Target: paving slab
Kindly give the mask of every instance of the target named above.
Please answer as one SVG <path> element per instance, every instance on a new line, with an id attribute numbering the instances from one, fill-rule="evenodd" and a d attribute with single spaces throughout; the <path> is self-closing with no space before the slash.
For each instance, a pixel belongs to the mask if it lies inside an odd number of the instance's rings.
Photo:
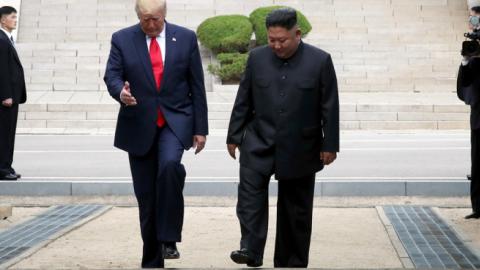
<path id="1" fill-rule="evenodd" d="M 397 238 L 390 222 L 379 205 L 435 205 L 440 207 L 434 209 L 447 224 L 461 235 L 461 239 L 473 250 L 480 247 L 480 238 L 478 234 L 478 220 L 464 220 L 463 216 L 469 213 L 468 198 L 381 197 L 369 198 L 336 197 L 315 200 L 312 239 L 309 268 L 365 268 L 374 269 L 397 268 L 411 268 L 410 259 Z M 33 203 L 61 204 L 66 202 L 83 203 L 126 203 L 131 205 L 113 207 L 102 215 L 65 234 L 8 269 L 138 269 L 140 260 L 141 242 L 138 221 L 138 211 L 131 197 L 78 197 L 75 202 L 72 198 L 47 197 Z M 238 248 L 240 232 L 234 206 L 235 198 L 229 197 L 187 197 L 183 241 L 178 246 L 182 256 L 180 260 L 170 260 L 165 263 L 167 268 L 239 268 L 228 257 L 231 250 Z M 0 229 L 17 224 L 41 213 L 47 208 L 14 207 L 14 212 L 8 224 L 4 221 L 0 221 Z M 269 233 L 265 254 L 264 268 L 272 268 L 275 225 L 275 198 L 271 198 Z M 0 197 L 0 204 L 5 200 L 30 202 L 31 198 L 16 198 Z"/>
<path id="2" fill-rule="evenodd" d="M 12 206 L 10 205 L 0 205 L 0 220 L 3 220 L 11 216 L 12 214 Z"/>
<path id="3" fill-rule="evenodd" d="M 141 244 L 138 221 L 138 210 L 133 207 L 117 207 L 80 228 L 65 235 L 26 259 L 10 268 L 15 269 L 27 268 L 32 269 L 53 268 L 88 269 L 139 268 Z M 323 268 L 400 268 L 402 265 L 374 208 L 315 208 L 314 214 L 312 242 L 310 256 L 310 267 Z M 238 248 L 240 233 L 234 207 L 186 207 L 183 241 L 178 247 L 183 257 L 179 260 L 167 261 L 166 266 L 174 268 L 238 268 L 239 266 L 231 262 L 228 256 L 231 250 Z M 270 216 L 269 235 L 266 248 L 264 266 L 268 268 L 273 266 L 272 259 L 273 254 L 275 223 L 275 208 L 271 208 Z"/>

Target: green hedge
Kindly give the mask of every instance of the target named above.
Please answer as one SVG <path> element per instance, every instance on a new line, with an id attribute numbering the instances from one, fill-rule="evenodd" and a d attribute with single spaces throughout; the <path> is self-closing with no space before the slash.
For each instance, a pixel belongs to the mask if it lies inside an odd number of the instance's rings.
<path id="1" fill-rule="evenodd" d="M 240 80 L 245 68 L 248 57 L 248 54 L 234 53 L 222 53 L 217 55 L 217 59 L 221 66 L 215 65 L 209 65 L 208 70 L 213 74 L 220 77 L 220 78 L 224 83 L 233 82 L 237 82 Z"/>
<path id="2" fill-rule="evenodd" d="M 253 25 L 253 28 L 255 32 L 256 40 L 257 45 L 264 45 L 268 43 L 267 36 L 267 30 L 265 24 L 267 15 L 273 10 L 281 8 L 285 8 L 285 6 L 271 6 L 259 8 L 253 11 L 250 15 L 250 20 Z M 305 36 L 311 31 L 312 27 L 308 20 L 301 12 L 297 11 L 297 18 L 298 24 L 302 32 L 302 36 Z"/>
<path id="3" fill-rule="evenodd" d="M 197 30 L 198 38 L 203 45 L 213 51 L 215 54 L 220 53 L 247 52 L 250 44 L 253 29 L 248 17 L 240 15 L 225 15 L 223 16 L 218 16 L 210 18 L 201 23 Z"/>

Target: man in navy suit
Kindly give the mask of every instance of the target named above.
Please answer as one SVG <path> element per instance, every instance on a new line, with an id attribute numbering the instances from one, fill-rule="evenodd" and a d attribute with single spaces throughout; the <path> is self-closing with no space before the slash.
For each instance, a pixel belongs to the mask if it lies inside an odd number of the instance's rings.
<path id="1" fill-rule="evenodd" d="M 13 160 L 15 136 L 18 116 L 19 104 L 26 103 L 26 89 L 25 84 L 24 71 L 15 47 L 15 43 L 11 32 L 16 29 L 17 21 L 17 11 L 12 6 L 4 6 L 0 8 L 0 180 L 5 181 L 14 181 L 20 178 L 20 174 L 16 173 L 12 166 Z"/>
<path id="2" fill-rule="evenodd" d="M 171 259 L 180 258 L 175 242 L 180 242 L 183 222 L 184 205 L 182 192 L 186 173 L 181 161 L 185 149 L 196 148 L 195 154 L 204 148 L 208 131 L 206 98 L 202 65 L 197 41 L 194 31 L 166 22 L 166 0 L 137 0 L 135 7 L 140 23 L 112 34 L 111 49 L 104 79 L 111 96 L 121 104 L 118 116 L 114 145 L 119 148 L 128 152 L 135 194 L 138 202 L 143 248 L 142 267 L 150 268 L 164 267 L 164 258 Z"/>

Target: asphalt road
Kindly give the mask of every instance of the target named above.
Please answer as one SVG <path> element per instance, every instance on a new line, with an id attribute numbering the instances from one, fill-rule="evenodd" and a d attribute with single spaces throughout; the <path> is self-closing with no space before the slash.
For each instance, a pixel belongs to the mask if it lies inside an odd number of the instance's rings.
<path id="1" fill-rule="evenodd" d="M 426 132 L 384 133 L 349 131 L 341 135 L 341 151 L 336 162 L 317 175 L 318 179 L 339 180 L 423 180 L 427 179 L 438 180 L 463 180 L 470 167 L 470 145 L 468 132 Z M 113 147 L 113 136 L 71 135 L 17 135 L 14 165 L 17 171 L 23 175 L 23 180 L 65 180 L 92 181 L 99 180 L 130 181 L 130 175 L 127 154 Z M 206 150 L 195 156 L 192 151 L 185 152 L 183 162 L 187 169 L 187 181 L 235 181 L 238 177 L 238 162 L 228 156 L 225 146 L 225 134 L 218 130 L 215 135 L 208 137 Z"/>

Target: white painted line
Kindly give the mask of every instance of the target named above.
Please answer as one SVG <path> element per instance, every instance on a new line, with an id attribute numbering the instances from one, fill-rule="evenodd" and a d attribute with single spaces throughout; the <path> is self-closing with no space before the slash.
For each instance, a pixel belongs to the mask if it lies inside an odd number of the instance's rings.
<path id="1" fill-rule="evenodd" d="M 460 150 L 470 150 L 470 147 L 373 147 L 375 148 L 368 147 L 363 148 L 341 148 L 340 150 L 341 152 L 350 151 L 437 151 Z M 99 154 L 110 153 L 124 153 L 120 150 L 18 150 L 14 153 L 25 154 L 25 153 L 32 154 L 54 153 L 63 154 L 74 154 L 95 153 Z M 206 149 L 201 152 L 207 152 L 212 153 L 223 152 L 227 154 L 227 149 Z"/>
<path id="2" fill-rule="evenodd" d="M 376 176 L 348 177 L 330 177 L 320 176 L 315 179 L 321 181 L 356 181 L 360 182 L 371 181 L 441 181 L 467 181 L 465 177 L 444 177 L 440 176 L 426 177 L 422 176 L 414 177 L 392 177 L 386 176 L 382 177 Z M 24 177 L 18 182 L 30 182 L 61 181 L 78 181 L 82 182 L 96 180 L 93 182 L 110 181 L 125 182 L 117 180 L 131 180 L 131 177 L 120 176 L 116 177 L 94 177 L 90 176 L 86 177 L 58 176 L 54 177 L 48 176 L 36 176 L 32 177 Z M 237 176 L 219 176 L 205 177 L 201 176 L 193 177 L 195 176 L 189 177 L 187 175 L 186 180 L 197 180 L 195 182 L 235 182 L 240 178 Z M 202 179 L 221 180 L 223 181 L 212 181 L 204 180 Z"/>

